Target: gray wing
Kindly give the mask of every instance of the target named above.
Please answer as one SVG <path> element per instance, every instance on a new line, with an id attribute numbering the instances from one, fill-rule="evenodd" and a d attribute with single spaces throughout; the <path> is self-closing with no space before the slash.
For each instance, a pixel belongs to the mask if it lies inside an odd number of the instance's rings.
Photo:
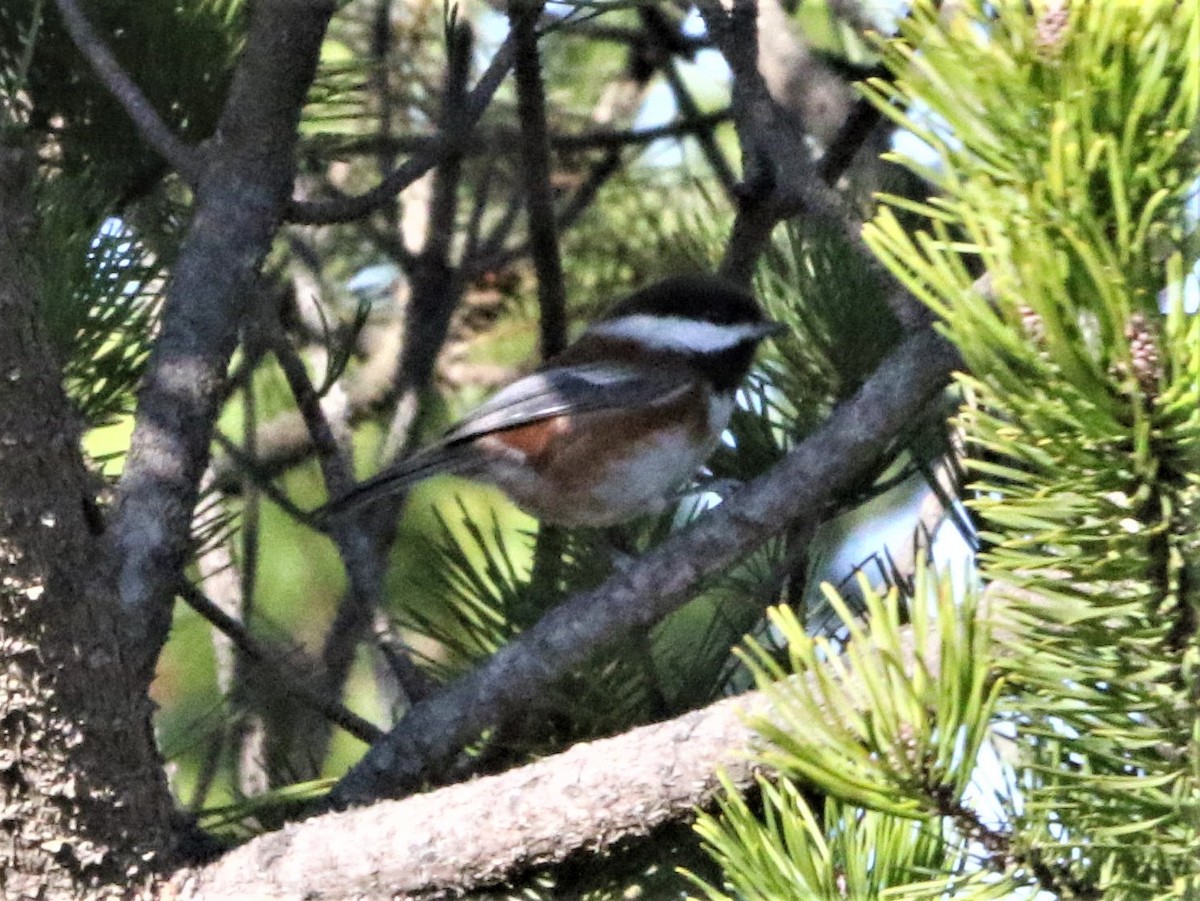
<path id="1" fill-rule="evenodd" d="M 649 372 L 643 369 L 615 364 L 595 363 L 554 368 L 538 371 L 507 386 L 453 427 L 442 437 L 442 446 L 453 445 L 492 431 L 516 427 L 563 414 L 622 408 L 637 408 L 651 406 L 667 401 L 688 388 L 689 381 L 683 372 L 669 370 Z"/>
<path id="2" fill-rule="evenodd" d="M 427 477 L 443 473 L 471 474 L 478 465 L 478 458 L 466 442 L 475 437 L 496 430 L 516 427 L 563 414 L 611 409 L 647 407 L 670 400 L 689 388 L 689 381 L 684 372 L 668 370 L 651 372 L 627 366 L 595 363 L 546 369 L 521 379 L 502 390 L 456 425 L 437 443 L 392 466 L 315 512 L 316 521 L 323 523 L 402 490 Z"/>

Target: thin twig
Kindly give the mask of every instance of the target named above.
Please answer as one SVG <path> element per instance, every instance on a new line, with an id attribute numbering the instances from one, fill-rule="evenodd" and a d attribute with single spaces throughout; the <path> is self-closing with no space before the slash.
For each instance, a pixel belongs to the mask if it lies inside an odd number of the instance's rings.
<path id="1" fill-rule="evenodd" d="M 523 179 L 531 254 L 537 275 L 540 316 L 540 346 L 543 360 L 553 356 L 565 348 L 567 327 L 564 278 L 554 208 L 553 190 L 550 183 L 551 165 L 545 97 L 539 54 L 537 26 L 544 3 L 510 4 L 511 31 L 515 44 L 514 76 L 516 81 L 518 117 L 522 134 Z"/>
<path id="2" fill-rule="evenodd" d="M 257 461 L 248 455 L 227 436 L 217 431 L 212 438 L 222 449 L 233 462 L 236 473 L 240 480 L 250 480 L 256 489 L 261 492 L 292 519 L 298 522 L 311 525 L 312 519 L 311 514 L 297 506 L 286 493 L 272 483 L 271 477 Z M 222 482 L 221 474 L 217 472 L 217 479 L 213 486 L 221 490 L 229 490 Z"/>
<path id="3" fill-rule="evenodd" d="M 706 124 L 698 126 L 690 131 L 728 197 L 736 197 L 738 179 L 715 138 L 715 124 Z M 674 61 L 669 61 L 663 68 L 663 73 L 686 122 L 700 123 L 704 120 L 704 116 L 682 78 Z"/>
<path id="4" fill-rule="evenodd" d="M 516 46 L 515 74 L 518 116 L 521 132 L 523 186 L 527 214 L 530 251 L 537 276 L 540 349 L 542 359 L 546 360 L 561 352 L 567 344 L 567 323 L 565 285 L 551 182 L 551 163 L 544 83 L 542 79 L 537 26 L 544 3 L 510 4 L 510 23 Z M 562 530 L 543 523 L 539 528 L 535 545 L 530 583 L 533 590 L 553 594 L 561 569 L 566 537 Z"/>
<path id="5" fill-rule="evenodd" d="M 514 257 L 504 256 L 503 244 L 514 229 L 524 206 L 518 193 L 513 193 L 505 209 L 481 244 L 472 256 L 463 260 L 463 272 L 469 278 L 503 267 L 499 265 L 489 265 L 484 262 L 503 257 L 507 261 L 514 260 L 528 253 L 528 242 L 521 242 L 520 253 Z"/>
<path id="6" fill-rule="evenodd" d="M 322 650 L 327 689 L 332 696 L 339 695 L 344 685 L 358 644 L 370 625 L 373 612 L 378 606 L 386 564 L 383 549 L 370 533 L 367 520 L 344 520 L 332 524 L 330 533 L 346 571 L 349 584 L 346 594 L 339 605 Z M 336 497 L 349 491 L 354 485 L 352 466 L 348 456 L 338 444 L 302 361 L 280 331 L 273 348 L 318 453 L 318 458 L 329 497 Z M 310 747 L 316 750 L 320 742 L 310 736 Z"/>
<path id="7" fill-rule="evenodd" d="M 476 255 L 482 235 L 483 222 L 491 196 L 491 188 L 497 169 L 495 155 L 487 159 L 475 190 L 472 206 L 465 229 L 464 243 L 461 260 L 465 263 Z"/>
<path id="8" fill-rule="evenodd" d="M 853 106 L 846 119 L 829 144 L 817 167 L 818 174 L 824 183 L 831 186 L 835 185 L 849 166 L 855 156 L 879 123 L 882 117 L 875 104 L 865 98 L 859 98 Z"/>
<path id="9" fill-rule="evenodd" d="M 1056 896 L 1088 901 L 1097 901 L 1105 895 L 1095 883 L 1085 881 L 1073 875 L 1067 865 L 1061 860 L 1048 861 L 1040 848 L 1022 848 L 1015 845 L 1012 832 L 993 828 L 984 823 L 977 811 L 966 805 L 962 799 L 954 796 L 948 787 L 938 783 L 932 783 L 925 788 L 940 816 L 952 822 L 964 837 L 982 847 L 987 853 L 983 863 L 992 870 L 1001 873 L 1016 866 L 1026 866 L 1036 879 L 1041 889 Z"/>
<path id="10" fill-rule="evenodd" d="M 362 217 L 386 204 L 402 190 L 440 163 L 449 154 L 459 152 L 462 144 L 487 107 L 513 62 L 513 49 L 511 36 L 500 47 L 473 90 L 465 98 L 455 130 L 450 133 L 440 132 L 426 145 L 382 180 L 380 184 L 361 195 L 321 201 L 291 201 L 286 217 L 293 222 L 313 224 L 329 224 L 353 221 Z"/>
<path id="11" fill-rule="evenodd" d="M 458 215 L 458 201 L 462 170 L 462 152 L 454 147 L 434 172 L 429 198 L 426 232 L 421 252 L 413 257 L 410 270 L 411 290 L 399 363 L 393 379 L 394 413 L 380 456 L 385 466 L 408 450 L 414 437 L 424 395 L 431 380 L 438 355 L 446 339 L 465 284 L 450 258 Z M 357 589 L 353 575 L 349 592 L 342 598 L 322 654 L 332 678 L 344 668 L 376 617 L 380 601 L 379 586 L 372 585 L 369 592 Z M 444 134 L 461 133 L 470 126 L 464 119 L 474 34 L 464 22 L 450 30 L 446 73 L 439 117 L 439 131 Z M 404 500 L 395 497 L 358 523 L 368 541 L 363 551 L 382 567 L 397 533 L 397 512 Z M 418 696 L 429 690 L 411 661 L 396 659 L 391 663 L 407 694 Z"/>
<path id="12" fill-rule="evenodd" d="M 702 128 L 711 129 L 731 120 L 732 108 L 726 107 L 709 113 L 701 113 L 695 118 L 681 118 L 656 126 L 621 128 L 598 127 L 567 134 L 553 133 L 548 138 L 551 148 L 562 153 L 630 146 L 643 146 L 662 139 L 687 136 Z M 335 144 L 340 153 L 423 152 L 438 140 L 427 135 L 402 135 L 394 138 L 375 136 Z M 519 130 L 499 126 L 476 133 L 460 150 L 464 157 L 519 152 Z"/>
<path id="13" fill-rule="evenodd" d="M 330 697 L 339 697 L 342 692 L 358 647 L 369 631 L 374 615 L 380 604 L 386 565 L 386 552 L 395 535 L 394 507 L 382 504 L 379 515 L 334 523 L 330 533 L 345 568 L 349 585 L 338 606 L 322 647 L 321 660 L 324 670 L 326 690 Z M 273 348 L 316 448 L 328 494 L 333 497 L 347 492 L 354 484 L 352 466 L 348 455 L 338 444 L 302 361 L 279 330 Z M 307 730 L 307 754 L 317 760 L 323 756 L 328 737 L 323 731 Z"/>
<path id="14" fill-rule="evenodd" d="M 451 265 L 449 259 L 456 222 L 462 155 L 456 148 L 449 152 L 435 171 L 430 192 L 427 231 L 421 252 L 412 258 L 410 274 L 412 288 L 399 364 L 395 371 L 394 392 L 398 399 L 381 455 L 385 464 L 405 452 L 411 441 L 420 406 L 420 397 L 431 379 L 437 355 L 446 338 L 452 316 L 462 292 L 463 282 Z M 374 514 L 336 528 L 333 536 L 349 572 L 350 586 L 339 604 L 322 651 L 331 690 L 339 690 L 358 646 L 366 636 L 378 610 L 387 551 L 396 538 L 396 512 L 403 499 L 380 505 Z M 462 23 L 451 31 L 439 129 L 442 134 L 455 134 L 467 127 L 464 123 L 473 36 L 470 27 Z M 404 690 L 419 694 L 422 690 L 416 676 L 409 670 Z"/>
<path id="15" fill-rule="evenodd" d="M 560 230 L 564 230 L 572 225 L 593 202 L 600 190 L 609 179 L 619 171 L 622 160 L 622 148 L 613 148 L 592 166 L 584 179 L 562 207 L 557 220 L 557 225 Z"/>
<path id="16" fill-rule="evenodd" d="M 413 661 L 414 653 L 385 616 L 377 612 L 375 617 L 374 630 L 375 644 L 410 706 L 429 697 L 437 690 L 439 683 Z"/>
<path id="17" fill-rule="evenodd" d="M 380 140 L 377 151 L 377 167 L 382 178 L 395 167 L 395 152 L 385 143 L 393 128 L 393 101 L 389 78 L 390 70 L 390 54 L 392 45 L 391 0 L 378 0 L 373 16 L 371 31 L 371 53 L 372 61 L 371 88 L 378 106 L 377 132 Z M 398 226 L 398 211 L 394 197 L 383 205 L 386 221 L 391 231 L 395 232 Z"/>
<path id="18" fill-rule="evenodd" d="M 228 730 L 225 723 L 218 723 L 213 733 L 207 739 L 207 745 L 196 776 L 190 799 L 187 803 L 187 809 L 194 811 L 201 809 L 205 804 L 219 770 L 228 735 Z"/>
<path id="19" fill-rule="evenodd" d="M 55 0 L 57 8 L 74 43 L 95 71 L 102 82 L 130 117 L 143 140 L 165 160 L 193 187 L 198 184 L 204 160 L 199 150 L 184 143 L 161 118 L 146 96 L 117 60 L 107 45 L 87 19 L 76 0 Z"/>
<path id="20" fill-rule="evenodd" d="M 184 580 L 179 585 L 180 596 L 196 612 L 227 636 L 243 655 L 255 664 L 262 666 L 281 678 L 275 688 L 298 699 L 365 743 L 372 744 L 383 735 L 382 730 L 322 693 L 305 685 L 305 678 L 286 662 L 286 655 L 262 643 L 248 632 L 241 622 L 230 616 L 191 583 Z"/>
<path id="21" fill-rule="evenodd" d="M 450 255 L 458 213 L 458 196 L 462 173 L 462 155 L 456 150 L 449 153 L 435 171 L 430 191 L 426 230 L 421 251 L 414 259 L 410 273 L 411 289 L 399 366 L 395 373 L 395 409 L 379 457 L 387 465 L 408 450 L 413 439 L 421 407 L 421 395 L 430 383 L 439 353 L 447 338 L 452 317 L 461 297 L 464 282 L 452 265 Z M 466 87 L 469 76 L 473 34 L 469 26 L 459 23 L 451 33 L 439 126 L 441 133 L 458 133 L 465 128 L 462 110 L 466 102 Z"/>
<path id="22" fill-rule="evenodd" d="M 309 378 L 303 362 L 281 329 L 276 329 L 271 342 L 271 347 L 295 398 L 299 411 L 304 419 L 317 454 L 328 494 L 333 497 L 346 493 L 355 485 L 352 465 L 347 455 L 339 445 L 321 404 L 321 399 Z"/>

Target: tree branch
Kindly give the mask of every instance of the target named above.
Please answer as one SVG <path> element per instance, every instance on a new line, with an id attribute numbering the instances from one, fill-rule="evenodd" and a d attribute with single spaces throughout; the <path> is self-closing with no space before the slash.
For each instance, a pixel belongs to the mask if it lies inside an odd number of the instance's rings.
<path id="1" fill-rule="evenodd" d="M 372 536 L 367 519 L 334 523 L 331 535 L 345 568 L 349 584 L 346 594 L 339 606 L 322 649 L 322 660 L 326 692 L 331 699 L 340 696 L 360 640 L 371 624 L 373 615 L 379 603 L 386 566 L 384 549 Z M 318 459 L 328 496 L 335 497 L 348 492 L 354 485 L 352 465 L 348 455 L 337 443 L 303 363 L 280 329 L 276 329 L 273 348 L 319 455 Z M 308 732 L 305 753 L 318 762 L 325 754 L 325 734 Z"/>
<path id="2" fill-rule="evenodd" d="M 726 12 L 719 0 L 698 0 L 699 7 L 717 44 L 734 74 L 733 105 L 736 125 L 744 157 L 740 203 L 720 271 L 734 281 L 748 282 L 757 259 L 776 224 L 786 218 L 801 214 L 826 218 L 839 228 L 861 263 L 883 285 L 888 303 L 900 323 L 909 329 L 922 329 L 931 323 L 931 313 L 880 264 L 861 240 L 862 222 L 830 186 L 819 178 L 799 125 L 770 93 L 759 69 L 758 0 L 733 0 L 732 10 Z M 838 168 L 830 165 L 831 176 Z"/>
<path id="3" fill-rule="evenodd" d="M 140 395 L 130 452 L 119 486 L 113 537 L 121 600 L 137 630 L 129 639 L 129 649 L 148 681 L 168 629 L 171 602 L 189 546 L 189 527 L 223 391 L 222 387 L 261 262 L 270 245 L 292 186 L 299 114 L 314 74 L 321 41 L 335 5 L 331 0 L 261 0 L 252 5 L 249 32 L 219 124 L 222 140 L 214 142 L 196 192 L 196 208 L 168 286 L 160 333 L 155 342 Z"/>
<path id="4" fill-rule="evenodd" d="M 280 327 L 276 324 L 269 344 L 283 372 L 316 451 L 327 494 L 332 498 L 348 492 L 355 484 L 352 465 L 348 455 L 339 444 L 321 403 L 321 399 L 309 377 L 303 361 Z"/>
<path id="5" fill-rule="evenodd" d="M 703 154 L 729 198 L 736 198 L 738 180 L 715 137 L 715 124 L 695 128 L 691 134 L 699 144 Z M 670 59 L 663 67 L 663 72 L 677 104 L 686 121 L 695 123 L 703 120 L 703 115 L 682 78 L 674 61 Z"/>
<path id="6" fill-rule="evenodd" d="M 370 77 L 371 90 L 378 106 L 377 130 L 380 141 L 377 152 L 377 167 L 382 178 L 395 167 L 395 151 L 383 143 L 392 132 L 394 125 L 393 94 L 391 87 L 391 64 L 390 57 L 393 43 L 392 0 L 378 0 L 372 15 L 370 47 L 373 65 Z M 395 233 L 399 224 L 398 210 L 394 201 L 384 205 L 389 233 Z"/>
<path id="7" fill-rule="evenodd" d="M 79 7 L 78 0 L 55 0 L 57 8 L 74 43 L 92 67 L 101 81 L 130 117 L 144 141 L 153 149 L 193 187 L 199 185 L 204 162 L 203 155 L 199 150 L 184 143 L 161 118 L 145 95 L 120 64 Z"/>
<path id="8" fill-rule="evenodd" d="M 604 645 L 649 626 L 680 606 L 704 577 L 717 573 L 793 522 L 816 514 L 836 495 L 863 478 L 878 463 L 896 437 L 946 384 L 960 361 L 957 351 L 930 330 L 911 333 L 852 399 L 835 410 L 825 425 L 788 455 L 779 465 L 596 589 L 580 594 L 553 610 L 483 664 L 424 703 L 420 703 L 339 782 L 328 799 L 335 808 L 412 792 L 447 764 L 459 750 L 486 730 L 519 714 L 528 701 Z"/>
<path id="9" fill-rule="evenodd" d="M 727 107 L 708 113 L 701 113 L 694 119 L 682 118 L 656 126 L 629 128 L 597 127 L 566 134 L 549 134 L 548 139 L 551 150 L 571 152 L 629 146 L 643 146 L 664 138 L 677 138 L 687 136 L 700 129 L 710 129 L 731 120 L 731 110 Z M 341 152 L 364 153 L 405 152 L 416 153 L 426 149 L 438 139 L 425 135 L 404 135 L 393 138 L 371 137 L 335 145 Z M 460 151 L 465 156 L 474 156 L 521 151 L 517 144 L 521 132 L 517 130 L 500 126 L 476 132 Z"/>
<path id="10" fill-rule="evenodd" d="M 515 46 L 515 71 L 523 164 L 522 169 L 531 251 L 538 284 L 541 357 L 546 359 L 560 352 L 566 345 L 567 332 L 564 278 L 558 239 L 552 187 L 550 183 L 551 165 L 544 88 L 539 55 L 537 25 L 544 3 L 527 1 L 510 4 L 510 20 Z"/>
<path id="11" fill-rule="evenodd" d="M 882 119 L 882 115 L 873 103 L 865 98 L 860 98 L 853 106 L 839 130 L 829 144 L 817 167 L 820 178 L 829 186 L 835 185 L 848 168 L 854 157 Z M 886 77 L 886 72 L 881 70 L 877 77 Z"/>
<path id="12" fill-rule="evenodd" d="M 309 511 L 302 510 L 286 493 L 271 481 L 275 473 L 260 470 L 258 463 L 223 433 L 217 431 L 214 435 L 214 441 L 224 452 L 224 457 L 218 459 L 213 467 L 214 477 L 211 485 L 212 489 L 230 493 L 238 493 L 244 480 L 251 482 L 255 490 L 261 492 L 293 520 L 312 525 L 312 518 Z M 305 457 L 312 448 L 311 438 L 306 432 L 304 437 Z M 303 420 L 296 412 L 296 419 Z"/>
<path id="13" fill-rule="evenodd" d="M 541 761 L 495 776 L 485 777 L 400 801 L 379 803 L 363 809 L 318 817 L 290 830 L 257 838 L 201 871 L 176 878 L 187 885 L 181 897 L 193 901 L 232 897 L 333 899 L 343 897 L 421 899 L 453 897 L 510 879 L 529 869 L 561 863 L 575 853 L 603 853 L 632 838 L 644 837 L 665 824 L 690 820 L 697 806 L 707 805 L 720 789 L 716 773 L 722 767 L 739 788 L 749 788 L 754 778 L 748 751 L 755 740 L 746 716 L 765 712 L 765 700 L 757 692 L 722 701 L 669 722 L 637 728 L 614 738 L 579 745 Z M 271 868 L 262 868 L 263 859 L 273 860 Z"/>
<path id="14" fill-rule="evenodd" d="M 457 219 L 463 155 L 459 146 L 452 146 L 435 169 L 430 187 L 424 240 L 420 253 L 413 256 L 410 271 L 411 287 L 399 360 L 391 385 L 396 407 L 380 454 L 384 465 L 404 454 L 412 445 L 424 393 L 430 384 L 439 353 L 449 332 L 451 320 L 461 298 L 464 282 L 450 261 Z M 402 497 L 395 499 L 354 523 L 344 524 L 335 532 L 351 584 L 340 602 L 322 649 L 330 692 L 341 692 L 357 650 L 377 619 L 388 552 L 395 540 Z M 460 23 L 449 34 L 445 79 L 438 124 L 441 134 L 466 135 L 471 127 L 468 93 L 474 37 L 470 26 Z M 415 665 L 401 666 L 399 648 L 391 658 L 394 672 L 404 673 L 407 690 L 423 691 Z M 356 560 L 369 559 L 377 577 L 369 587 L 351 569 Z M 354 553 L 341 534 L 357 531 Z"/>
<path id="15" fill-rule="evenodd" d="M 510 35 L 497 51 L 488 68 L 465 99 L 454 129 L 448 132 L 443 130 L 372 189 L 361 195 L 311 202 L 291 201 L 287 211 L 289 221 L 308 224 L 329 224 L 353 221 L 362 217 L 388 203 L 402 190 L 440 163 L 447 154 L 461 152 L 463 143 L 485 110 L 513 62 L 513 43 Z"/>
<path id="16" fill-rule="evenodd" d="M 737 791 L 752 790 L 758 769 L 752 753 L 762 745 L 752 721 L 773 716 L 770 701 L 762 692 L 749 692 L 663 722 L 636 728 L 615 737 L 582 744 L 523 767 L 402 800 L 315 818 L 288 831 L 257 838 L 200 871 L 175 877 L 187 901 L 250 895 L 263 898 L 304 897 L 319 899 L 342 897 L 417 899 L 456 897 L 520 877 L 531 870 L 560 864 L 580 854 L 603 855 L 666 826 L 693 821 L 696 809 L 708 807 L 721 790 L 718 773 L 723 773 Z M 924 673 L 935 679 L 940 668 L 940 646 L 917 647 L 909 631 L 903 637 L 900 651 L 905 672 L 913 672 L 919 654 Z M 797 676 L 812 685 L 830 673 Z M 264 873 L 263 859 L 274 864 Z"/>
<path id="17" fill-rule="evenodd" d="M 294 665 L 288 664 L 284 653 L 259 642 L 240 621 L 229 615 L 199 589 L 185 580 L 180 583 L 180 595 L 188 605 L 229 639 L 243 657 L 279 678 L 274 686 L 280 693 L 294 697 L 365 743 L 371 744 L 384 734 L 378 727 L 344 707 L 336 700 L 306 685 L 305 678 Z"/>

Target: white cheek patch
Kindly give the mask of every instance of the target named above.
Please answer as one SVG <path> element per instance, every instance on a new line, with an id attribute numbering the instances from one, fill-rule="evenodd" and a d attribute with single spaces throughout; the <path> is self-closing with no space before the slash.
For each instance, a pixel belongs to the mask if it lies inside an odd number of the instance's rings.
<path id="1" fill-rule="evenodd" d="M 647 349 L 692 353 L 713 353 L 729 350 L 750 340 L 760 340 L 764 335 L 764 323 L 752 322 L 725 325 L 684 317 L 666 317 L 637 314 L 600 322 L 588 329 L 588 334 L 632 341 Z"/>

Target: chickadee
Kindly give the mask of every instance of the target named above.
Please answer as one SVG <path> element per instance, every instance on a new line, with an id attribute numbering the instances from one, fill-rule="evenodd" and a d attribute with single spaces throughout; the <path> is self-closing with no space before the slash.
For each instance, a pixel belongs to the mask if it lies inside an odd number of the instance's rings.
<path id="1" fill-rule="evenodd" d="M 572 344 L 533 373 L 510 384 L 447 431 L 441 440 L 379 473 L 319 511 L 320 519 L 342 514 L 398 492 L 427 477 L 447 472 L 497 485 L 522 508 L 544 522 L 569 526 L 608 526 L 663 509 L 709 457 L 732 416 L 735 390 L 748 372 L 758 343 L 783 327 L 766 319 L 752 295 L 712 276 L 677 276 L 655 283 L 623 299 Z"/>

